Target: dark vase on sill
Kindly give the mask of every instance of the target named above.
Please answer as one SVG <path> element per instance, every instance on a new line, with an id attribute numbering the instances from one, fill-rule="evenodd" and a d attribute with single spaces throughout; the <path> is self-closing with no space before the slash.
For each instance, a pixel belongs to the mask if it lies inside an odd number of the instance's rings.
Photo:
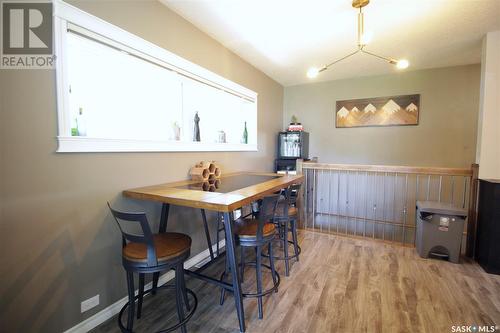
<path id="1" fill-rule="evenodd" d="M 193 141 L 199 142 L 201 141 L 200 128 L 199 126 L 200 118 L 198 115 L 198 112 L 196 112 L 194 119 L 194 126 L 193 137 Z"/>

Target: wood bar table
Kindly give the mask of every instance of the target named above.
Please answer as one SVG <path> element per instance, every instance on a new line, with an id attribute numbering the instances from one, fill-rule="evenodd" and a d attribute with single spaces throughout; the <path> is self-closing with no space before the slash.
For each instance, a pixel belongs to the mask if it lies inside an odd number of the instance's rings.
<path id="1" fill-rule="evenodd" d="M 203 218 L 206 210 L 216 211 L 223 216 L 224 226 L 227 237 L 225 248 L 229 266 L 231 272 L 238 272 L 235 251 L 234 222 L 233 212 L 238 209 L 264 197 L 287 187 L 292 184 L 302 183 L 303 175 L 288 175 L 269 173 L 240 172 L 222 176 L 219 181 L 211 186 L 195 181 L 181 181 L 132 189 L 123 191 L 124 196 L 136 199 L 160 202 L 162 203 L 162 209 L 159 232 L 166 232 L 170 204 L 201 209 Z M 233 283 L 227 283 L 201 273 L 208 266 L 217 262 L 213 258 L 205 265 L 195 270 L 186 270 L 187 274 L 226 289 L 233 292 L 241 332 L 245 332 L 245 322 L 239 274 L 231 274 Z M 158 274 L 154 279 L 154 286 L 158 280 Z"/>

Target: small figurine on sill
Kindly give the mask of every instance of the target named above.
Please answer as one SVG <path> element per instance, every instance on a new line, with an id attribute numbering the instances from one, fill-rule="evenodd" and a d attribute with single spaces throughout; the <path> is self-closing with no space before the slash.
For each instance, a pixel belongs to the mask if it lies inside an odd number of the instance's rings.
<path id="1" fill-rule="evenodd" d="M 180 140 L 180 136 L 181 128 L 178 123 L 177 121 L 172 124 L 172 126 L 173 136 L 174 140 L 178 141 Z"/>

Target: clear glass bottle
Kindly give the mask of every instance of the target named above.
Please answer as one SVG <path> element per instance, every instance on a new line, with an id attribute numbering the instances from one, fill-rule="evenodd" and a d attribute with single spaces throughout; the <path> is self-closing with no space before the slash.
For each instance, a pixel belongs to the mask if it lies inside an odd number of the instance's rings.
<path id="1" fill-rule="evenodd" d="M 77 116 L 76 123 L 77 128 L 78 136 L 86 136 L 87 134 L 87 129 L 85 117 L 83 113 L 83 108 L 79 107 L 79 112 Z"/>

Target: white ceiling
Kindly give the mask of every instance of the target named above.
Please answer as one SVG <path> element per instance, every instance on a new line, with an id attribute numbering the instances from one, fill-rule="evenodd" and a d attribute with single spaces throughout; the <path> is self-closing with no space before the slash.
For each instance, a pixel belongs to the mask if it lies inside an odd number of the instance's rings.
<path id="1" fill-rule="evenodd" d="M 357 11 L 351 7 L 351 0 L 159 0 L 165 5 L 179 14 L 247 61 L 277 81 L 286 86 L 312 82 L 306 76 L 307 69 L 313 66 L 319 67 L 356 50 Z M 480 63 L 481 39 L 486 32 L 500 29 L 500 0 L 372 0 L 365 9 L 365 30 L 373 32 L 373 37 L 366 50 L 395 58 L 406 58 L 411 62 L 408 70 Z M 314 81 L 325 81 L 351 77 L 373 75 L 395 72 L 395 67 L 370 56 L 359 54 L 332 67 L 318 76 Z"/>

